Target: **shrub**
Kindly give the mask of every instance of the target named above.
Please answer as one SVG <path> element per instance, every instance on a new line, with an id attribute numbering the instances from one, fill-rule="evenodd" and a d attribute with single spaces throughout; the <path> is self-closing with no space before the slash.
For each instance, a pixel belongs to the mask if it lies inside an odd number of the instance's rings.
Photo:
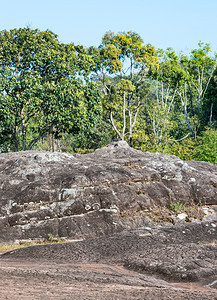
<path id="1" fill-rule="evenodd" d="M 200 137 L 198 137 L 197 145 L 195 151 L 194 159 L 196 160 L 205 161 L 215 164 L 217 164 L 217 130 L 208 128 L 208 129 L 204 131 Z"/>

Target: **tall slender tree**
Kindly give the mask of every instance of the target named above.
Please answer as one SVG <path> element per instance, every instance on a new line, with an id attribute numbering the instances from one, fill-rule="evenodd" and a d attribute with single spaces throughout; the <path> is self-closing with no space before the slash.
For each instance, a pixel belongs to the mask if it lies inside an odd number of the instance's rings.
<path id="1" fill-rule="evenodd" d="M 101 45 L 97 48 L 90 48 L 90 53 L 96 64 L 95 73 L 98 79 L 102 84 L 102 89 L 104 93 L 107 104 L 107 107 L 110 111 L 110 121 L 118 137 L 123 140 L 128 136 L 129 145 L 132 145 L 132 141 L 133 129 L 136 123 L 137 119 L 143 100 L 139 91 L 139 88 L 143 81 L 149 69 L 157 68 L 159 62 L 157 57 L 155 48 L 149 44 L 145 46 L 141 37 L 135 32 L 130 31 L 116 34 L 112 32 L 107 32 L 103 37 Z"/>

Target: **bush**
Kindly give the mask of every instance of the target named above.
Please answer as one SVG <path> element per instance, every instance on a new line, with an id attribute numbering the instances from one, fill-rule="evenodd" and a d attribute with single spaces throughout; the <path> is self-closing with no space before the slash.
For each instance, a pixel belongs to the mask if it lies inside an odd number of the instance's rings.
<path id="1" fill-rule="evenodd" d="M 217 165 L 217 130 L 208 128 L 204 131 L 201 134 L 195 141 L 193 138 L 188 138 L 179 142 L 177 141 L 170 141 L 170 140 L 166 143 L 162 143 L 161 147 L 157 146 L 156 141 L 153 136 L 149 135 L 144 135 L 139 136 L 140 144 L 138 143 L 135 148 L 144 151 L 157 152 L 162 153 L 170 155 L 175 155 L 184 160 L 196 160 L 209 162 Z"/>
<path id="2" fill-rule="evenodd" d="M 195 155 L 195 151 L 196 143 L 195 139 L 189 138 L 179 142 L 174 141 L 173 143 L 169 143 L 166 152 L 166 154 L 173 155 L 175 155 L 184 160 L 189 160 L 194 159 Z"/>
<path id="3" fill-rule="evenodd" d="M 196 160 L 205 161 L 215 164 L 217 164 L 217 130 L 208 128 L 208 129 L 205 130 L 200 137 L 198 137 L 197 145 L 195 151 L 194 159 Z"/>

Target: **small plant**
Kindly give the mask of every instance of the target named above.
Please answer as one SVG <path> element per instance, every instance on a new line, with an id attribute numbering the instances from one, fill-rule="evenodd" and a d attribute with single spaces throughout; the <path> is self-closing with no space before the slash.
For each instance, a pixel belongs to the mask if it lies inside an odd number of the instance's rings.
<path id="1" fill-rule="evenodd" d="M 49 232 L 47 242 L 55 243 L 59 243 L 63 241 L 65 240 L 61 238 L 60 238 L 57 233 L 54 237 L 54 235 L 50 233 Z M 45 241 L 46 243 L 46 240 Z"/>
<path id="2" fill-rule="evenodd" d="M 170 205 L 170 209 L 176 212 L 183 211 L 187 210 L 186 209 L 185 203 L 184 205 L 183 203 L 179 201 L 177 202 L 171 202 Z"/>
<path id="3" fill-rule="evenodd" d="M 53 234 L 49 233 L 48 236 L 48 241 L 52 241 L 51 242 L 55 239 L 54 238 Z"/>
<path id="4" fill-rule="evenodd" d="M 94 149 L 89 149 L 75 148 L 75 152 L 79 154 L 86 154 L 94 152 Z"/>

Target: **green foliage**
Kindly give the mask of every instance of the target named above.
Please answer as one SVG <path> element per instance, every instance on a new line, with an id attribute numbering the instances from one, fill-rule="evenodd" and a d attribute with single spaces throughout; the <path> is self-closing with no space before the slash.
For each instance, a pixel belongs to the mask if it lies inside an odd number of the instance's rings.
<path id="1" fill-rule="evenodd" d="M 171 202 L 170 205 L 170 209 L 174 211 L 175 212 L 185 211 L 187 209 L 185 204 L 179 201 L 177 202 Z"/>
<path id="2" fill-rule="evenodd" d="M 200 137 L 198 137 L 197 146 L 195 150 L 194 160 L 206 161 L 215 164 L 217 164 L 217 130 L 208 128 L 208 129 L 204 131 Z"/>
<path id="3" fill-rule="evenodd" d="M 159 149 L 158 149 L 154 135 L 145 133 L 145 131 L 139 130 L 134 134 L 134 141 L 135 139 L 134 146 L 135 148 L 144 152 L 148 151 L 151 152 L 158 152 Z"/>
<path id="4" fill-rule="evenodd" d="M 119 139 L 124 140 L 128 136 L 129 143 L 132 145 L 133 131 L 137 121 L 137 117 L 141 108 L 144 103 L 144 93 L 141 92 L 141 86 L 144 82 L 144 78 L 147 73 L 147 70 L 155 69 L 158 67 L 159 61 L 154 47 L 150 45 L 143 45 L 143 41 L 137 33 L 131 31 L 115 34 L 112 32 L 107 32 L 104 36 L 101 44 L 98 49 L 91 47 L 89 52 L 96 64 L 95 71 L 95 80 L 101 81 L 101 87 L 104 95 L 103 104 L 104 109 L 108 111 L 111 123 L 115 132 Z"/>
<path id="5" fill-rule="evenodd" d="M 60 151 L 72 153 L 88 153 L 98 148 L 100 148 L 108 144 L 112 141 L 112 132 L 110 124 L 108 124 L 100 118 L 99 118 L 97 123 L 94 126 L 85 128 L 86 127 L 81 127 L 80 131 L 76 134 L 72 133 L 68 133 L 66 132 L 61 134 L 58 138 L 53 140 L 52 134 L 46 136 L 46 137 L 42 138 L 35 148 L 36 149 L 47 151 L 52 151 L 54 145 L 55 151 Z"/>
<path id="6" fill-rule="evenodd" d="M 172 100 L 169 107 L 175 109 L 177 114 L 178 110 L 183 113 L 189 131 L 192 137 L 196 139 L 198 134 L 204 129 L 204 120 L 208 112 L 204 110 L 211 109 L 209 104 L 207 108 L 207 98 L 206 95 L 216 67 L 216 57 L 212 57 L 209 44 L 205 44 L 200 42 L 197 49 L 193 49 L 188 56 L 182 54 L 178 56 L 170 47 L 164 54 L 161 50 L 161 63 L 158 71 L 156 70 L 150 74 L 156 80 L 164 84 L 168 92 L 173 95 Z M 172 112 L 171 108 L 169 112 Z M 212 106 L 213 108 L 213 101 Z"/>
<path id="7" fill-rule="evenodd" d="M 21 28 L 8 31 L 0 31 L 0 152 L 15 151 L 33 149 L 53 150 L 83 153 L 88 153 L 109 143 L 115 139 L 128 140 L 129 144 L 140 150 L 176 155 L 185 160 L 195 159 L 217 163 L 216 137 L 217 111 L 217 78 L 216 57 L 212 56 L 209 44 L 199 43 L 197 48 L 192 50 L 188 56 L 182 54 L 177 55 L 173 49 L 169 48 L 165 51 L 156 49 L 150 44 L 144 45 L 142 38 L 136 33 L 131 31 L 118 33 L 108 32 L 103 36 L 101 45 L 97 48 L 91 47 L 87 49 L 83 45 L 66 44 L 60 43 L 56 34 L 49 31 L 41 31 L 28 28 Z"/>
<path id="8" fill-rule="evenodd" d="M 190 160 L 194 158 L 195 156 L 196 147 L 196 143 L 194 139 L 190 138 L 186 139 L 182 140 L 184 141 L 173 141 L 170 143 L 169 143 L 165 153 L 171 155 L 175 155 L 184 160 Z"/>
<path id="9" fill-rule="evenodd" d="M 62 131 L 78 132 L 80 127 L 92 122 L 97 109 L 96 108 L 99 98 L 99 94 L 92 83 L 84 85 L 81 75 L 85 80 L 92 69 L 94 63 L 82 47 L 76 47 L 72 44 L 67 45 L 59 43 L 56 35 L 49 31 L 32 30 L 28 28 L 23 28 L 0 32 L 0 121 L 1 135 L 6 136 L 10 135 L 12 143 L 8 144 L 9 150 L 13 147 L 15 151 L 31 149 L 42 137 L 51 132 L 57 137 Z M 2 142 L 7 143 L 8 139 Z"/>
<path id="10" fill-rule="evenodd" d="M 167 154 L 172 154 L 177 156 L 184 160 L 190 160 L 192 159 L 201 161 L 205 161 L 216 164 L 217 162 L 217 131 L 214 129 L 209 128 L 203 132 L 202 133 L 197 139 L 196 142 L 194 139 L 190 138 L 184 140 L 180 142 L 176 142 L 169 146 L 167 150 Z"/>
<path id="11" fill-rule="evenodd" d="M 157 142 L 154 135 L 148 135 L 141 132 L 139 135 L 139 131 L 136 136 L 137 140 L 136 148 L 143 151 L 158 152 L 171 155 L 175 155 L 184 160 L 195 160 L 206 161 L 217 165 L 217 130 L 208 128 L 206 131 L 202 132 L 202 135 L 197 137 L 199 138 L 196 141 L 191 138 L 187 138 L 181 141 L 170 140 L 166 143 L 162 143 L 161 147 L 157 147 Z"/>
<path id="12" fill-rule="evenodd" d="M 48 240 L 52 242 L 54 238 L 53 234 L 49 233 L 48 236 Z"/>
<path id="13" fill-rule="evenodd" d="M 87 149 L 75 148 L 75 152 L 79 154 L 86 154 L 94 152 L 94 149 Z"/>

